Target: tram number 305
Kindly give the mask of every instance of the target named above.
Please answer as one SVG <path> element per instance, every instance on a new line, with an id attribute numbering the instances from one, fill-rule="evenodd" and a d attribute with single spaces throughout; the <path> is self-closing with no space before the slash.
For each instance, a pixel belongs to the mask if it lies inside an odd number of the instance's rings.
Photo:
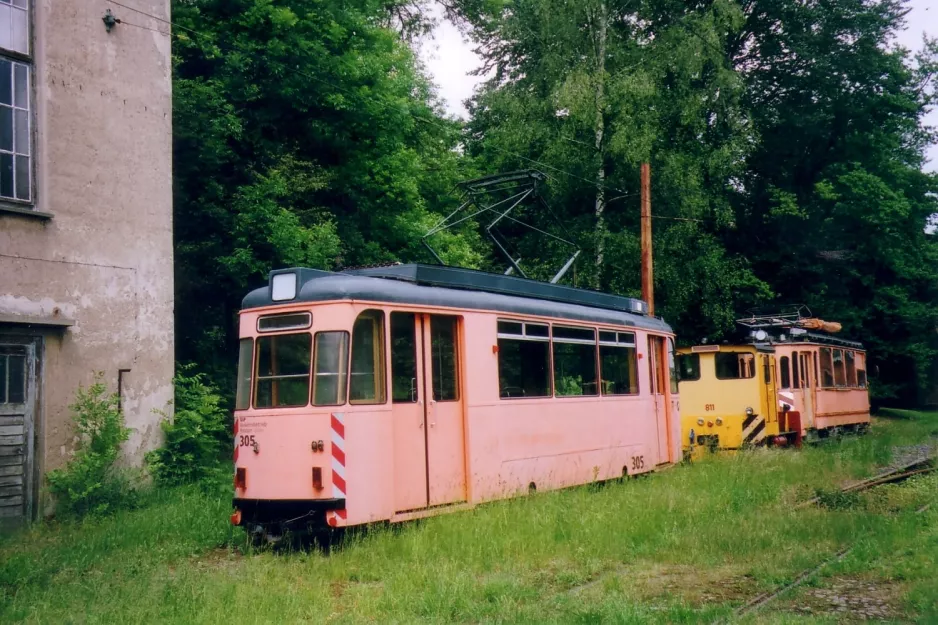
<path id="1" fill-rule="evenodd" d="M 645 465 L 643 456 L 634 456 L 631 458 L 632 462 L 632 470 L 638 470 L 643 469 Z"/>
<path id="2" fill-rule="evenodd" d="M 244 446 L 251 447 L 255 445 L 255 439 L 254 435 L 240 435 L 239 438 L 239 446 Z"/>

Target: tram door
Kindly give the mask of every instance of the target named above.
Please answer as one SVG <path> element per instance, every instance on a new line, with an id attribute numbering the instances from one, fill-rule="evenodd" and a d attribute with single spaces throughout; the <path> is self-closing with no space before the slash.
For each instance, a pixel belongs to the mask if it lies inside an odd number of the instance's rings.
<path id="1" fill-rule="evenodd" d="M 814 368 L 813 358 L 814 352 L 801 352 L 799 355 L 799 361 L 802 378 L 802 385 L 803 403 L 804 411 L 802 415 L 802 428 L 806 428 L 813 427 L 814 421 L 814 395 L 816 384 L 813 378 Z"/>
<path id="2" fill-rule="evenodd" d="M 665 359 L 664 338 L 648 336 L 648 347 L 651 391 L 654 399 L 658 445 L 658 464 L 670 462 L 669 444 L 670 434 L 670 406 L 666 396 L 666 387 L 668 383 L 668 369 Z"/>
<path id="3" fill-rule="evenodd" d="M 391 312 L 391 360 L 393 408 L 395 511 L 400 512 L 462 501 L 466 499 L 463 413 L 463 394 L 460 379 L 460 350 L 457 317 L 399 312 Z"/>

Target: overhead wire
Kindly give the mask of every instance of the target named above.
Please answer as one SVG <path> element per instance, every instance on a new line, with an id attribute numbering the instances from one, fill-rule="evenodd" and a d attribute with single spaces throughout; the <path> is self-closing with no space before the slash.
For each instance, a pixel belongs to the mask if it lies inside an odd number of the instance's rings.
<path id="1" fill-rule="evenodd" d="M 620 194 L 608 202 L 634 196 L 640 195 L 640 192 L 625 190 L 589 179 L 557 167 L 501 147 L 489 144 L 487 147 L 532 164 L 586 183 L 595 188 L 614 192 Z M 183 31 L 208 39 L 210 38 L 207 34 L 125 4 L 116 0 L 106 0 L 106 2 L 128 10 Z M 332 88 L 353 97 L 359 97 L 353 91 L 305 72 L 298 67 L 284 66 L 288 70 L 293 72 L 307 79 Z M 424 117 L 408 110 L 409 115 L 416 121 L 437 127 L 442 130 L 450 131 L 453 129 L 446 126 L 438 120 Z M 652 215 L 652 219 L 665 219 L 679 221 L 703 222 L 699 219 Z M 160 33 L 172 37 L 172 30 L 167 32 L 136 24 L 120 22 L 124 24 Z M 462 140 L 468 142 L 482 143 L 482 139 L 474 139 L 463 135 Z M 550 179 L 557 180 L 543 172 Z M 212 43 L 218 47 L 217 42 Z"/>

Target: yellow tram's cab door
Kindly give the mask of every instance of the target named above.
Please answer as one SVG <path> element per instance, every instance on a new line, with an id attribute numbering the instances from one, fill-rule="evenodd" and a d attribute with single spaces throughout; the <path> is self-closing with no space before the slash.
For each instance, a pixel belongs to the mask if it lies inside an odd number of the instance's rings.
<path id="1" fill-rule="evenodd" d="M 665 355 L 665 339 L 661 337 L 648 336 L 648 343 L 650 388 L 654 404 L 657 431 L 658 447 L 658 464 L 671 462 L 670 443 L 672 434 L 670 426 L 672 406 L 668 400 L 669 368 Z"/>
<path id="2" fill-rule="evenodd" d="M 429 506 L 466 501 L 466 488 L 464 426 L 464 397 L 460 365 L 462 349 L 459 337 L 460 319 L 454 316 L 421 314 L 408 312 L 391 312 L 391 374 L 392 378 L 395 511 L 402 512 L 421 509 Z"/>
<path id="3" fill-rule="evenodd" d="M 765 434 L 759 437 L 760 442 L 766 436 L 776 436 L 779 432 L 779 424 L 778 413 L 779 405 L 776 379 L 776 359 L 773 355 L 763 353 L 760 357 L 762 366 L 763 388 L 760 394 L 761 411 L 765 416 Z"/>

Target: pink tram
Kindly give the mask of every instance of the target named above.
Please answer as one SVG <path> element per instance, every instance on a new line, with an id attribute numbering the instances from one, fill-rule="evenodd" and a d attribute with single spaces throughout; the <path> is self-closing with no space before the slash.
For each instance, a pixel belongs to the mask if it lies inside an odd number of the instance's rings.
<path id="1" fill-rule="evenodd" d="M 235 418 L 235 488 L 233 523 L 275 535 L 284 528 L 344 527 L 383 521 L 397 522 L 465 508 L 482 502 L 646 472 L 682 460 L 672 331 L 664 321 L 646 314 L 647 306 L 639 300 L 514 277 L 440 266 L 396 265 L 335 273 L 301 268 L 271 271 L 268 285 L 246 295 L 240 315 L 240 353 Z"/>

